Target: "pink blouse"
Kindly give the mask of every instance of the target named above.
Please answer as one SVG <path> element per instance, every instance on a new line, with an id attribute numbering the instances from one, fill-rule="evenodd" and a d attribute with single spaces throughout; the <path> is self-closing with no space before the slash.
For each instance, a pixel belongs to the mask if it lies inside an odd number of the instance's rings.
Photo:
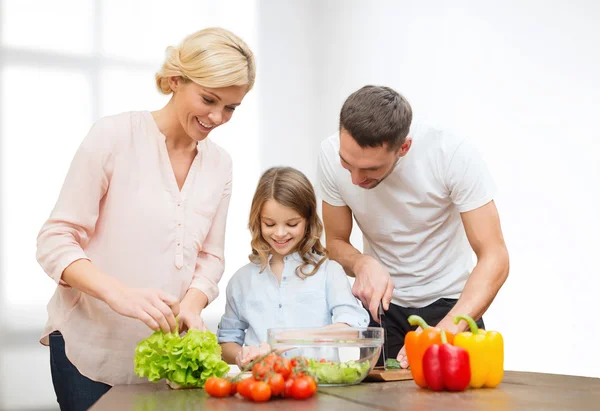
<path id="1" fill-rule="evenodd" d="M 104 272 L 117 278 L 128 286 L 161 289 L 182 299 L 190 286 L 203 291 L 211 303 L 218 295 L 218 284 L 224 270 L 224 236 L 231 192 L 232 166 L 229 153 L 208 139 L 198 143 L 198 150 L 182 190 L 178 187 L 165 144 L 165 137 L 159 130 L 149 111 L 124 113 L 100 119 L 92 128 L 75 155 L 54 209 L 41 229 L 37 241 L 37 260 L 44 270 L 58 285 L 48 305 L 48 320 L 40 342 L 48 346 L 48 334 L 57 329 L 64 335 L 67 356 L 82 374 L 93 380 L 113 385 L 145 382 L 135 375 L 133 359 L 136 344 L 153 332 L 141 321 L 124 317 L 112 311 L 105 303 L 67 286 L 61 279 L 64 269 L 77 259 L 88 259 Z"/>

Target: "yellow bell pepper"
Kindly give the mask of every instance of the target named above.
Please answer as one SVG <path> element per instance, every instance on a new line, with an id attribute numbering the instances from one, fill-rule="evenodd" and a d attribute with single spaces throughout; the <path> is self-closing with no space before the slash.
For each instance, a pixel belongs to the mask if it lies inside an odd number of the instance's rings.
<path id="1" fill-rule="evenodd" d="M 458 333 L 454 339 L 454 345 L 459 346 L 467 350 L 470 360 L 471 375 L 470 386 L 473 388 L 488 387 L 496 387 L 502 381 L 504 370 L 504 347 L 502 335 L 496 331 L 487 331 L 479 328 L 474 320 L 468 316 L 454 316 L 454 323 L 457 324 L 462 320 L 466 321 L 470 327 L 470 331 Z"/>

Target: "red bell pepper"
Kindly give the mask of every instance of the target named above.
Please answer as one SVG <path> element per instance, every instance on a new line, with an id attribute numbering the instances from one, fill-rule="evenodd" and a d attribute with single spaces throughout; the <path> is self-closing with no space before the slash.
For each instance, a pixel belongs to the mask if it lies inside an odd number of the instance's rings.
<path id="1" fill-rule="evenodd" d="M 441 335 L 442 345 L 435 344 L 429 347 L 425 352 L 423 359 L 423 370 L 425 379 L 429 388 L 434 391 L 440 391 L 444 390 L 453 391 L 463 391 L 468 387 L 471 377 L 469 357 L 468 352 L 461 347 L 454 346 L 448 344 L 444 330 L 442 330 Z"/>

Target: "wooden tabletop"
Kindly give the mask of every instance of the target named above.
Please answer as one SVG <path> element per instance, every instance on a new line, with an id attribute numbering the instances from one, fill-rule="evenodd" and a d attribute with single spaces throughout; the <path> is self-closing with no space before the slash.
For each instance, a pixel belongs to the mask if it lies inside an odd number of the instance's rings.
<path id="1" fill-rule="evenodd" d="M 412 381 L 362 383 L 358 385 L 347 387 L 319 387 L 318 394 L 307 400 L 277 399 L 258 404 L 236 397 L 221 399 L 208 397 L 202 389 L 172 390 L 163 383 L 122 386 L 115 386 L 90 409 L 94 411 L 115 411 L 119 410 L 146 411 L 171 410 L 248 410 L 252 409 L 293 411 L 298 410 L 341 410 L 345 411 L 388 410 L 489 410 L 525 410 L 529 409 L 550 410 L 600 410 L 600 379 L 560 375 L 506 371 L 501 385 L 493 389 L 468 390 L 460 393 L 437 392 L 421 389 Z"/>

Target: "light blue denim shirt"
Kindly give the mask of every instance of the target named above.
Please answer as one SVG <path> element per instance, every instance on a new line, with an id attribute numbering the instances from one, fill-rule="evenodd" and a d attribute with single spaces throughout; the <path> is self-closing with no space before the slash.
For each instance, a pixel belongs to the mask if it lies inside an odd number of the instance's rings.
<path id="1" fill-rule="evenodd" d="M 258 345 L 263 342 L 267 342 L 267 329 L 275 328 L 319 327 L 340 322 L 362 328 L 367 327 L 369 323 L 369 315 L 352 293 L 350 284 L 341 265 L 332 260 L 326 260 L 314 275 L 302 279 L 297 276 L 295 270 L 302 262 L 298 252 L 285 257 L 280 285 L 268 266 L 261 274 L 259 265 L 250 263 L 241 268 L 233 275 L 226 288 L 226 308 L 218 327 L 217 335 L 219 343 L 234 342 L 240 345 Z"/>

